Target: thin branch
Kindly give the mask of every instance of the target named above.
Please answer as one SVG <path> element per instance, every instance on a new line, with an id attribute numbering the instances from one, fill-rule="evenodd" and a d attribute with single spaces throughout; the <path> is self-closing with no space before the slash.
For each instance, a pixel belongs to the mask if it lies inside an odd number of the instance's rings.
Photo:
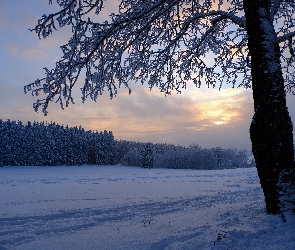
<path id="1" fill-rule="evenodd" d="M 289 33 L 288 33 L 278 37 L 277 40 L 278 43 L 284 42 L 291 38 L 295 36 L 295 32 L 291 32 Z"/>

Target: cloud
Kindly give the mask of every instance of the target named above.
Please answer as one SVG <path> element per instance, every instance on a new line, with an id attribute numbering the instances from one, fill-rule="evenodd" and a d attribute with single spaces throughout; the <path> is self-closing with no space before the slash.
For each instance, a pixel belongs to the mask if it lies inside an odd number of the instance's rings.
<path id="1" fill-rule="evenodd" d="M 128 96 L 127 90 L 111 101 L 106 93 L 95 102 L 88 100 L 83 105 L 76 97 L 76 104 L 69 107 L 62 111 L 58 104 L 51 103 L 49 107 L 49 115 L 45 118 L 42 113 L 34 113 L 31 103 L 36 99 L 29 95 L 25 95 L 15 87 L 9 86 L 6 90 L 4 94 L 14 93 L 9 102 L 2 103 L 1 118 L 4 119 L 20 120 L 24 122 L 31 121 L 54 121 L 60 124 L 67 124 L 70 126 L 77 126 L 82 125 L 85 129 L 98 130 L 110 130 L 114 132 L 115 138 L 147 142 L 147 141 L 179 144 L 187 146 L 194 143 L 206 147 L 218 146 L 244 148 L 251 149 L 248 129 L 250 125 L 251 119 L 253 112 L 253 105 L 250 91 L 243 90 L 229 91 L 203 91 L 196 89 L 195 94 L 191 93 L 184 95 L 174 95 L 166 97 L 156 89 L 150 92 L 148 89 L 138 89 Z M 216 125 L 216 122 L 225 117 L 228 119 L 224 124 Z M 218 115 L 212 115 L 215 111 L 219 111 Z M 195 97 L 197 94 L 200 98 L 199 102 Z M 189 98 L 192 94 L 194 98 Z M 76 93 L 77 97 L 80 93 Z"/>
<path id="2" fill-rule="evenodd" d="M 10 44 L 6 46 L 5 47 L 5 51 L 7 52 L 14 57 L 22 57 L 23 59 L 35 61 L 33 60 L 43 60 L 47 58 L 48 56 L 48 52 L 47 54 L 46 50 L 34 49 L 26 48 L 24 45 L 15 43 L 14 44 Z"/>
<path id="3" fill-rule="evenodd" d="M 129 96 L 125 94 L 120 95 L 110 101 L 107 95 L 100 97 L 96 103 L 89 100 L 84 105 L 77 103 L 64 111 L 58 110 L 58 105 L 52 109 L 53 103 L 49 109 L 49 117 L 54 117 L 58 118 L 58 114 L 69 123 L 74 124 L 79 124 L 88 129 L 99 130 L 112 130 L 117 138 L 132 140 L 163 142 L 172 142 L 177 144 L 188 145 L 194 143 L 198 143 L 205 145 L 209 145 L 210 143 L 204 143 L 209 140 L 212 146 L 217 137 L 222 138 L 231 142 L 230 138 L 234 131 L 238 131 L 246 126 L 244 136 L 249 140 L 247 128 L 250 124 L 252 105 L 252 100 L 245 97 L 246 90 L 241 90 L 231 91 L 225 90 L 222 94 L 215 90 L 215 92 L 208 91 L 208 93 L 199 91 L 200 100 L 198 101 L 193 98 L 188 98 L 188 95 L 174 95 L 166 97 L 157 90 L 150 91 L 147 89 L 138 89 Z M 224 124 L 217 126 L 217 121 L 223 121 Z M 245 118 L 249 119 L 244 125 Z M 219 136 L 216 135 L 217 131 L 220 132 Z"/>

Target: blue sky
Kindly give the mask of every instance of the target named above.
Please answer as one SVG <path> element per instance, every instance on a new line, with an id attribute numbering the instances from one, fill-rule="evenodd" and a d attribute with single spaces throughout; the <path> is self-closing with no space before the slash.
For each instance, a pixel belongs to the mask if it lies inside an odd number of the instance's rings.
<path id="1" fill-rule="evenodd" d="M 164 96 L 158 89 L 148 90 L 147 86 L 136 85 L 131 83 L 132 93 L 129 97 L 127 89 L 120 89 L 117 97 L 110 101 L 107 92 L 95 103 L 89 99 L 82 105 L 79 85 L 74 90 L 75 104 L 64 110 L 60 109 L 58 104 L 53 103 L 48 107 L 49 114 L 45 118 L 41 112 L 35 113 L 31 105 L 36 99 L 29 94 L 24 94 L 23 89 L 24 85 L 28 84 L 44 76 L 44 67 L 51 69 L 62 54 L 59 46 L 66 42 L 71 35 L 69 31 L 62 29 L 52 35 L 49 39 L 39 40 L 36 34 L 27 30 L 34 27 L 39 17 L 46 13 L 56 10 L 56 6 L 49 6 L 47 0 L 0 0 L 0 106 L 0 116 L 2 120 L 10 119 L 24 122 L 31 121 L 51 121 L 72 126 L 82 125 L 85 129 L 113 131 L 115 138 L 148 142 L 164 142 L 187 146 L 194 143 L 204 147 L 222 146 L 226 148 L 251 149 L 251 143 L 249 137 L 249 128 L 253 112 L 252 89 L 237 89 L 225 88 L 220 91 L 216 89 L 208 89 L 204 86 L 199 89 L 192 86 L 185 90 L 180 95 L 175 93 L 168 97 Z M 288 96 L 288 102 L 290 114 L 293 120 L 295 116 L 295 97 Z M 83 83 L 82 77 L 79 84 Z"/>

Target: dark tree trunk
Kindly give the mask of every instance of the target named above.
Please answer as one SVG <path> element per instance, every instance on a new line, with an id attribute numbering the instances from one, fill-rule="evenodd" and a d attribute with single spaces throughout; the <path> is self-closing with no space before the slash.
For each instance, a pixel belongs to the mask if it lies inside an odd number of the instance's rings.
<path id="1" fill-rule="evenodd" d="M 273 24 L 270 17 L 269 0 L 243 0 L 245 12 L 248 38 L 248 46 L 251 57 L 252 79 L 252 85 L 254 104 L 254 114 L 250 129 L 250 135 L 252 143 L 252 148 L 262 188 L 264 193 L 267 212 L 273 214 L 281 213 L 287 210 L 294 210 L 295 206 L 294 197 L 295 193 L 294 180 L 294 158 L 293 135 L 293 127 L 286 104 L 286 97 L 280 61 L 280 50 Z"/>

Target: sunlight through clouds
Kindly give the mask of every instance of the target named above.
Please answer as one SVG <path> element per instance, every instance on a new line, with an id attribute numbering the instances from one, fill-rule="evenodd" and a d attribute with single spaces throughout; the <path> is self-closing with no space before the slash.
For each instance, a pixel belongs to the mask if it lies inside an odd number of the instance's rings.
<path id="1" fill-rule="evenodd" d="M 213 127 L 218 126 L 231 126 L 244 119 L 243 115 L 245 104 L 250 102 L 243 94 L 245 90 L 237 90 L 225 89 L 220 91 L 210 89 L 201 91 L 196 88 L 188 90 L 186 94 L 174 94 L 166 97 L 157 89 L 150 90 L 146 88 L 141 89 L 139 88 L 132 92 L 130 96 L 126 95 L 127 91 L 121 91 L 118 96 L 111 101 L 105 96 L 100 97 L 96 103 L 89 101 L 81 106 L 75 105 L 69 109 L 75 109 L 76 114 L 83 113 L 85 126 L 91 129 L 96 130 L 109 129 L 115 131 L 116 137 L 123 138 L 140 138 L 144 141 L 157 137 L 158 141 L 161 141 L 160 137 L 166 137 L 165 135 L 173 133 L 179 134 L 188 132 L 207 131 L 211 132 Z M 104 107 L 102 110 L 98 107 Z M 89 106 L 87 108 L 83 105 Z"/>
<path id="2" fill-rule="evenodd" d="M 232 96 L 225 99 L 216 100 L 208 102 L 200 103 L 201 108 L 202 112 L 202 118 L 205 119 L 210 119 L 213 123 L 217 125 L 226 124 L 230 123 L 231 121 L 240 119 L 241 105 L 246 99 L 247 98 L 243 97 Z M 225 92 L 227 91 L 225 90 L 220 90 Z"/>

